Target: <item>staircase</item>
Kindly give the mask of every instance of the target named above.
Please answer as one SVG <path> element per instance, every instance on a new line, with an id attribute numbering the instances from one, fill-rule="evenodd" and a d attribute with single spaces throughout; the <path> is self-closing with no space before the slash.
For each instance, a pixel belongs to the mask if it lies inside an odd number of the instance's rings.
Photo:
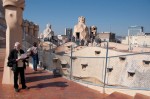
<path id="1" fill-rule="evenodd" d="M 132 96 L 118 92 L 114 92 L 111 94 L 106 96 L 104 99 L 150 99 L 150 96 L 143 95 L 143 94 L 138 93 L 137 92 L 135 96 Z"/>

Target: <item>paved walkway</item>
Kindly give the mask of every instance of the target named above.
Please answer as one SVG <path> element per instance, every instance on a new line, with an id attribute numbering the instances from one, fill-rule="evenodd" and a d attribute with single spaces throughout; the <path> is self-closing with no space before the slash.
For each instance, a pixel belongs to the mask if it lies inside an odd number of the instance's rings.
<path id="1" fill-rule="evenodd" d="M 3 68 L 5 53 L 5 49 L 0 49 L 0 99 L 103 99 L 103 94 L 99 92 L 88 88 L 80 85 L 76 83 L 63 78 L 62 77 L 54 78 L 52 74 L 48 72 L 43 70 L 39 70 L 36 72 L 34 72 L 29 68 L 26 69 L 26 82 L 27 86 L 31 89 L 27 90 L 20 90 L 20 92 L 18 93 L 15 92 L 12 85 L 2 85 L 1 81 L 2 83 Z"/>

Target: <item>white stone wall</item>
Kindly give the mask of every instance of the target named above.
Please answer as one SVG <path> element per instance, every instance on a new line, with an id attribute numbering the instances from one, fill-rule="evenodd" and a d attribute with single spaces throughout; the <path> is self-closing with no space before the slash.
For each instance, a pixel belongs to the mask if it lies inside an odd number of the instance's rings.
<path id="1" fill-rule="evenodd" d="M 132 44 L 140 46 L 147 45 L 145 46 L 150 47 L 150 36 L 147 36 L 143 35 L 141 36 L 130 36 L 129 39 L 130 44 Z M 126 39 L 122 40 L 122 42 L 120 43 L 124 44 L 128 44 L 128 37 L 127 35 Z"/>
<path id="2" fill-rule="evenodd" d="M 120 58 L 119 57 L 111 58 L 108 59 L 108 67 L 112 67 L 114 69 L 110 72 L 107 72 L 106 84 L 112 85 L 116 85 L 134 88 L 150 88 L 150 83 L 149 85 L 150 78 L 149 80 L 150 72 L 150 65 L 145 65 L 143 64 L 143 60 L 150 60 L 150 59 L 149 55 L 145 55 L 135 55 L 125 56 L 125 60 L 120 60 Z M 76 56 L 76 58 L 73 62 L 72 68 L 73 68 L 72 74 L 74 77 L 85 78 L 94 78 L 101 82 L 104 82 L 104 72 L 105 62 L 105 58 L 101 58 L 106 56 L 106 49 L 105 49 L 98 47 L 85 47 L 77 51 L 73 52 L 73 56 Z M 122 52 L 118 52 L 113 50 L 109 50 L 109 52 L 108 52 L 110 57 L 113 56 L 130 54 L 128 53 Z M 69 57 L 61 56 L 56 56 L 58 57 L 60 61 L 67 61 L 68 65 L 68 70 L 65 71 L 69 71 L 70 69 L 70 61 Z M 132 77 L 128 76 L 128 72 L 130 71 L 132 71 L 136 74 Z M 95 51 L 101 51 L 101 53 L 99 55 L 95 54 Z M 82 65 L 80 64 L 87 64 L 87 66 L 86 68 L 82 68 Z M 96 82 L 95 80 L 91 81 L 91 82 L 95 83 Z M 88 58 L 90 57 L 96 57 L 94 58 Z M 86 58 L 81 58 L 83 57 L 88 57 Z M 97 57 L 102 57 L 100 58 L 95 58 Z M 80 57 L 80 58 L 78 57 L 79 55 Z M 69 72 L 68 73 L 69 75 Z"/>

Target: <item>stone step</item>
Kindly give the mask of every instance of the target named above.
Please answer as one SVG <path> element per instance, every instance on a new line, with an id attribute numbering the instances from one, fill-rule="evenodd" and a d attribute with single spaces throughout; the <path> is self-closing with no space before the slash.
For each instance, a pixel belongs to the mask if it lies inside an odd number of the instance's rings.
<path id="1" fill-rule="evenodd" d="M 134 98 L 135 99 L 150 99 L 150 96 L 142 95 L 144 94 L 137 93 Z"/>
<path id="2" fill-rule="evenodd" d="M 116 92 L 114 92 L 109 95 L 104 98 L 106 99 L 133 99 L 133 97 L 122 93 Z"/>

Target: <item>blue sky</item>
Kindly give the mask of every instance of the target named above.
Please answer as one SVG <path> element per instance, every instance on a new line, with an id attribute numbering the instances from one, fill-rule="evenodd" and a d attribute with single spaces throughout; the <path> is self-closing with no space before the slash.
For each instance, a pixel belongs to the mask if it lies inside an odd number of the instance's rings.
<path id="1" fill-rule="evenodd" d="M 42 33 L 45 28 L 47 23 L 49 23 L 52 25 L 52 29 L 55 33 L 56 34 L 64 34 L 65 29 L 66 27 L 73 28 L 76 23 L 77 25 L 78 17 L 83 15 L 86 19 L 86 25 L 89 26 L 94 25 L 98 27 L 98 32 L 106 31 L 110 31 L 115 33 L 118 35 L 127 35 L 127 30 L 129 26 L 137 25 L 144 26 L 144 31 L 146 32 L 150 32 L 150 0 L 26 0 L 26 4 L 24 12 L 24 19 L 29 19 L 27 20 L 32 21 L 40 26 L 40 33 L 41 31 Z"/>

